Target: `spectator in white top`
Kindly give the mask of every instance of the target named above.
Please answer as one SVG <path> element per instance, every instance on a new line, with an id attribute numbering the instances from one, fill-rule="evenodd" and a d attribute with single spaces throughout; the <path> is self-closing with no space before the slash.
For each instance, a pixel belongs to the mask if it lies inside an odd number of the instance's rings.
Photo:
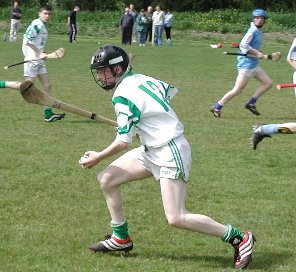
<path id="1" fill-rule="evenodd" d="M 165 15 L 163 11 L 161 9 L 159 5 L 157 5 L 152 17 L 154 28 L 154 45 L 157 46 L 161 46 L 162 44 L 162 34 L 164 26 L 164 21 Z"/>

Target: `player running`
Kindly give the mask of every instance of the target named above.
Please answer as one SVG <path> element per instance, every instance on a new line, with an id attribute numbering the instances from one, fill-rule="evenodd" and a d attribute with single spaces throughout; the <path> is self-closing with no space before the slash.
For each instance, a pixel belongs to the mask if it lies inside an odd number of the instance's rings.
<path id="1" fill-rule="evenodd" d="M 251 260 L 255 237 L 251 232 L 243 231 L 229 225 L 220 224 L 207 216 L 188 212 L 185 206 L 187 184 L 191 165 L 191 151 L 190 146 L 183 134 L 184 128 L 171 106 L 170 101 L 177 93 L 178 89 L 160 80 L 141 74 L 132 73 L 130 65 L 130 58 L 122 48 L 112 45 L 106 45 L 99 48 L 92 58 L 91 67 L 95 81 L 104 89 L 108 91 L 114 90 L 112 101 L 116 111 L 118 125 L 116 138 L 110 145 L 101 151 L 89 151 L 85 152 L 86 159 L 81 159 L 79 162 L 83 168 L 90 168 L 98 164 L 102 161 L 128 148 L 132 141 L 134 134 L 138 134 L 142 145 L 123 154 L 98 174 L 97 178 L 105 197 L 111 218 L 112 235 L 108 235 L 105 239 L 89 246 L 92 251 L 97 252 L 123 251 L 127 252 L 133 249 L 133 242 L 129 236 L 127 220 L 123 212 L 123 203 L 120 186 L 131 181 L 142 180 L 153 176 L 159 182 L 164 210 L 169 226 L 190 230 L 204 234 L 218 237 L 232 245 L 235 249 L 234 260 L 235 268 L 246 268 Z"/>
<path id="2" fill-rule="evenodd" d="M 235 84 L 232 90 L 226 93 L 210 110 L 216 118 L 221 116 L 222 107 L 229 101 L 236 96 L 241 93 L 246 86 L 250 78 L 253 77 L 258 80 L 261 84 L 257 89 L 252 97 L 250 97 L 248 101 L 245 105 L 245 108 L 249 110 L 256 115 L 260 115 L 256 107 L 256 103 L 260 96 L 267 91 L 272 87 L 272 81 L 265 71 L 259 66 L 259 59 L 263 58 L 263 54 L 260 50 L 262 42 L 262 34 L 260 30 L 264 25 L 267 18 L 267 13 L 261 9 L 257 9 L 252 12 L 252 19 L 251 26 L 241 41 L 239 47 L 239 53 L 249 53 L 253 54 L 257 56 L 257 58 L 253 57 L 237 56 L 237 65 L 238 73 Z"/>
<path id="3" fill-rule="evenodd" d="M 46 94 L 51 95 L 51 84 L 48 75 L 45 63 L 43 59 L 47 59 L 47 54 L 43 51 L 48 37 L 48 33 L 46 24 L 50 20 L 51 16 L 51 7 L 44 5 L 39 10 L 39 18 L 32 21 L 32 22 L 25 32 L 23 39 L 22 49 L 25 59 L 32 59 L 40 57 L 41 60 L 29 62 L 24 64 L 24 75 L 26 79 L 31 81 L 34 83 L 37 77 L 40 81 Z M 52 108 L 48 107 L 44 107 L 44 117 L 45 121 L 50 122 L 56 121 L 64 118 L 65 114 L 57 114 L 52 112 Z"/>

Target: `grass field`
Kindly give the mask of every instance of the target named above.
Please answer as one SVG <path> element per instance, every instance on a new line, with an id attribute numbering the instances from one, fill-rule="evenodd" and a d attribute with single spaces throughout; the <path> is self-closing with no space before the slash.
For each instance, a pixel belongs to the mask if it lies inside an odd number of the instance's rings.
<path id="1" fill-rule="evenodd" d="M 130 233 L 135 243 L 135 248 L 129 255 L 123 257 L 119 254 L 91 254 L 87 248 L 89 244 L 103 237 L 109 230 L 109 216 L 103 196 L 96 182 L 96 173 L 112 160 L 105 161 L 91 170 L 82 170 L 78 164 L 79 157 L 87 150 L 99 150 L 109 144 L 114 137 L 114 128 L 69 113 L 64 120 L 52 123 L 43 122 L 42 106 L 29 104 L 14 90 L 0 89 L 0 151 L 0 271 L 10 272 L 21 271 L 173 271 L 232 271 L 233 249 L 218 239 L 187 231 L 170 228 L 167 224 L 162 208 L 158 183 L 151 179 L 123 186 L 126 216 L 129 221 Z M 252 79 L 244 92 L 224 107 L 222 119 L 215 119 L 209 111 L 209 107 L 231 88 L 236 76 L 236 57 L 221 55 L 224 49 L 231 50 L 226 43 L 223 49 L 211 49 L 208 41 L 184 41 L 178 40 L 170 47 L 139 47 L 134 44 L 126 49 L 135 54 L 134 71 L 154 76 L 174 85 L 183 91 L 173 101 L 174 108 L 185 127 L 185 134 L 192 146 L 193 162 L 188 190 L 187 208 L 191 211 L 208 215 L 220 222 L 253 231 L 257 238 L 253 261 L 250 266 L 250 271 L 295 271 L 295 180 L 296 174 L 295 135 L 277 135 L 262 142 L 256 151 L 251 150 L 248 144 L 252 125 L 258 123 L 273 123 L 296 121 L 296 100 L 292 88 L 279 91 L 274 87 L 257 103 L 262 115 L 256 117 L 244 109 L 244 104 L 258 83 Z M 91 56 L 102 43 L 118 43 L 119 39 L 113 40 L 103 40 L 79 37 L 79 44 L 67 44 L 67 36 L 58 36 L 49 38 L 47 50 L 51 51 L 64 46 L 68 52 L 63 60 L 46 62 L 53 85 L 53 95 L 58 99 L 113 119 L 114 115 L 111 99 L 112 94 L 105 92 L 95 84 L 89 69 Z M 267 52 L 282 51 L 284 56 L 279 62 L 262 61 L 261 66 L 269 73 L 275 84 L 291 82 L 292 71 L 284 58 L 291 44 L 286 44 L 266 41 L 263 50 Z M 20 44 L 0 41 L 0 67 L 22 60 Z M 22 66 L 6 70 L 0 69 L 0 80 L 22 80 Z M 140 144 L 135 139 L 134 146 Z"/>

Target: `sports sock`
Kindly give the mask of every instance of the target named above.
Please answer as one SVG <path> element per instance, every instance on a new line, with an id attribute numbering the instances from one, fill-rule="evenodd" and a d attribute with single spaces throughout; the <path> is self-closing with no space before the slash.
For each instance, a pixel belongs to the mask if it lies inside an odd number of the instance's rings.
<path id="1" fill-rule="evenodd" d="M 233 245 L 237 244 L 238 243 L 244 238 L 244 234 L 238 229 L 231 226 L 232 225 L 227 225 L 227 230 L 226 232 L 221 238 L 222 241 L 230 243 Z"/>
<path id="2" fill-rule="evenodd" d="M 257 100 L 256 98 L 252 96 L 248 101 L 247 104 L 254 105 L 256 104 Z"/>
<path id="3" fill-rule="evenodd" d="M 113 232 L 112 234 L 119 238 L 123 240 L 128 238 L 129 237 L 128 230 L 128 224 L 126 220 L 124 221 L 119 223 L 113 222 L 111 220 L 111 225 L 110 223 Z"/>
<path id="4" fill-rule="evenodd" d="M 218 110 L 222 109 L 223 106 L 218 102 L 214 105 L 214 109 L 215 108 Z"/>
<path id="5" fill-rule="evenodd" d="M 6 81 L 4 81 L 0 80 L 0 88 L 5 88 L 6 86 Z"/>
<path id="6" fill-rule="evenodd" d="M 261 130 L 262 134 L 277 134 L 278 132 L 278 126 L 275 124 L 270 124 L 266 125 L 262 125 Z"/>
<path id="7" fill-rule="evenodd" d="M 51 108 L 49 107 L 44 107 L 43 111 L 44 113 L 44 118 L 46 119 L 50 118 L 53 113 Z"/>

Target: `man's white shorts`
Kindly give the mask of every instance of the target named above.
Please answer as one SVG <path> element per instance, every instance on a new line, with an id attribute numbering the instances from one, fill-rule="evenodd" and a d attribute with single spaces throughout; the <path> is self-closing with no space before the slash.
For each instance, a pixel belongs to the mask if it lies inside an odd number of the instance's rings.
<path id="1" fill-rule="evenodd" d="M 246 77 L 250 78 L 256 76 L 256 74 L 263 72 L 264 72 L 262 68 L 259 66 L 254 67 L 256 68 L 248 69 L 238 69 L 238 75 L 246 76 Z"/>
<path id="2" fill-rule="evenodd" d="M 45 62 L 42 60 L 38 60 L 40 61 L 35 61 L 29 62 L 24 64 L 24 76 L 26 77 L 30 77 L 34 78 L 41 74 L 43 74 L 47 73 L 47 68 L 46 70 Z"/>
<path id="3" fill-rule="evenodd" d="M 161 178 L 178 179 L 182 179 L 187 182 L 189 178 L 189 174 L 191 166 L 191 151 L 189 143 L 183 135 L 182 135 L 172 140 L 167 144 L 161 147 L 157 148 L 146 148 L 142 146 L 138 148 L 138 159 L 145 168 L 152 173 L 156 180 L 158 180 Z"/>

